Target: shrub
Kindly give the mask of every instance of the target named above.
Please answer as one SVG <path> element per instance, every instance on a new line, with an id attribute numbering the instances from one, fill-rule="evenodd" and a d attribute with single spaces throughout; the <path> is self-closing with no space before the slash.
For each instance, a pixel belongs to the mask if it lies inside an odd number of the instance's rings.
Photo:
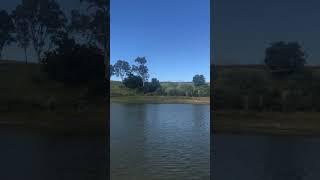
<path id="1" fill-rule="evenodd" d="M 165 89 L 165 94 L 169 96 L 175 96 L 176 94 L 176 88 L 172 87 L 169 87 Z"/>
<path id="2" fill-rule="evenodd" d="M 68 85 L 88 85 L 88 83 L 94 81 L 96 85 L 100 83 L 104 87 L 105 67 L 104 62 L 104 58 L 102 50 L 93 45 L 84 45 L 76 44 L 74 39 L 70 39 L 66 35 L 56 42 L 58 47 L 52 51 L 46 52 L 44 60 L 46 64 L 45 69 L 51 79 L 63 82 Z"/>
<path id="3" fill-rule="evenodd" d="M 199 86 L 195 88 L 195 92 L 197 96 L 204 97 L 210 96 L 210 87 L 207 85 L 201 85 L 203 86 Z"/>
<path id="4" fill-rule="evenodd" d="M 161 88 L 161 86 L 159 80 L 155 79 L 157 78 L 152 78 L 151 82 L 145 82 L 144 87 L 144 92 L 147 93 L 155 92 L 157 89 Z"/>
<path id="5" fill-rule="evenodd" d="M 182 90 L 184 92 L 184 96 L 193 96 L 194 87 L 192 85 L 186 84 L 182 84 L 177 87 Z"/>
<path id="6" fill-rule="evenodd" d="M 139 89 L 143 87 L 143 81 L 141 77 L 140 76 L 132 75 L 134 74 L 129 74 L 128 77 L 126 77 L 123 81 L 123 85 L 124 83 L 125 87 L 132 89 Z"/>
<path id="7" fill-rule="evenodd" d="M 198 86 L 205 85 L 205 77 L 202 75 L 198 75 L 198 74 L 193 77 L 193 82 L 194 86 Z"/>

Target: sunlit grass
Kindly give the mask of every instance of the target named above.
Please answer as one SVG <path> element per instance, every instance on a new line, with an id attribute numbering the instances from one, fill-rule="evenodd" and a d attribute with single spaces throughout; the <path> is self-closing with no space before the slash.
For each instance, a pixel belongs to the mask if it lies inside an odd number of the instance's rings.
<path id="1" fill-rule="evenodd" d="M 160 104 L 209 104 L 210 102 L 210 98 L 208 97 L 194 97 L 176 96 L 120 96 L 116 97 L 111 97 L 111 102 L 126 103 L 151 103 Z"/>

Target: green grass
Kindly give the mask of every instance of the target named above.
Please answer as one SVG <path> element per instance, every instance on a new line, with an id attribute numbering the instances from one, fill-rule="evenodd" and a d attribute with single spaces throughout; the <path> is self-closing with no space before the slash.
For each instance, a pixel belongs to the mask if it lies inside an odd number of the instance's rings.
<path id="1" fill-rule="evenodd" d="M 320 115 L 320 112 L 294 112 L 290 113 L 278 112 L 254 112 L 232 111 L 218 111 L 213 114 L 213 125 L 214 133 L 219 134 L 257 134 L 280 135 L 320 135 L 320 123 L 319 119 Z"/>
<path id="2" fill-rule="evenodd" d="M 111 97 L 116 96 L 131 96 L 140 95 L 144 94 L 136 90 L 131 89 L 124 87 L 125 86 L 121 83 L 123 82 L 117 81 L 111 81 L 110 84 L 110 95 Z"/>
<path id="3" fill-rule="evenodd" d="M 233 65 L 229 66 L 221 66 L 211 67 L 216 77 L 214 89 L 219 91 L 220 95 L 219 104 L 227 108 L 219 108 L 213 115 L 213 123 L 214 133 L 228 133 L 252 134 L 285 135 L 320 135 L 320 112 L 314 112 L 318 109 L 310 109 L 310 97 L 306 96 L 298 95 L 289 98 L 287 106 L 298 112 L 273 112 L 276 111 L 281 111 L 281 108 L 276 110 L 270 110 L 270 106 L 276 106 L 275 102 L 281 106 L 281 94 L 283 92 L 297 88 L 309 95 L 312 93 L 314 99 L 319 96 L 315 89 L 311 92 L 310 85 L 315 85 L 319 82 L 316 78 L 320 78 L 320 68 L 313 66 L 306 66 L 303 73 L 294 74 L 284 78 L 272 78 L 271 73 L 262 65 L 251 66 L 247 65 Z M 248 90 L 247 92 L 252 99 L 256 98 L 252 92 L 265 96 L 264 97 L 265 111 L 256 111 L 253 109 L 246 112 L 237 106 L 240 109 L 236 111 L 230 109 L 230 105 L 238 105 L 242 103 L 237 100 L 243 97 L 244 91 L 240 91 L 245 83 Z M 307 113 L 299 110 L 295 110 L 295 105 L 309 108 Z M 271 90 L 279 93 L 280 95 L 275 96 L 270 93 Z M 253 101 L 250 107 L 255 107 L 258 103 Z M 304 90 L 305 87 L 309 87 L 309 90 Z M 312 107 L 316 107 L 313 103 Z"/>
<path id="4" fill-rule="evenodd" d="M 111 81 L 110 84 L 111 89 L 110 90 L 110 97 L 111 102 L 124 103 L 138 103 L 165 104 L 209 104 L 209 97 L 200 97 L 178 96 L 170 96 L 152 95 L 144 94 L 143 92 L 136 90 L 127 88 L 119 81 Z M 192 82 L 160 82 L 162 88 L 167 88 L 178 87 L 185 84 L 192 85 Z"/>
<path id="5" fill-rule="evenodd" d="M 41 65 L 37 64 L 26 64 L 14 61 L 0 61 L 0 111 L 1 115 L 0 120 L 0 126 L 4 127 L 11 126 L 18 126 L 35 130 L 57 133 L 86 133 L 100 134 L 105 132 L 105 122 L 107 118 L 103 97 L 100 98 L 86 97 L 87 91 L 87 87 L 70 87 L 58 82 L 49 79 L 43 70 Z M 77 111 L 76 105 L 85 98 L 85 105 L 88 110 L 81 111 Z M 54 110 L 50 110 L 47 106 L 47 102 L 49 98 L 55 99 L 56 107 Z"/>
<path id="6" fill-rule="evenodd" d="M 48 79 L 47 74 L 43 70 L 41 65 L 35 64 L 27 64 L 16 62 L 6 63 L 0 62 L 0 84 L 1 82 L 0 91 L 0 98 L 3 102 L 10 101 L 39 102 L 47 100 L 48 97 L 54 97 L 63 104 L 70 102 L 82 96 L 86 92 L 87 88 L 75 88 L 67 87 L 61 83 Z"/>
<path id="7" fill-rule="evenodd" d="M 31 130 L 34 132 L 48 133 L 66 135 L 101 135 L 105 134 L 106 128 L 107 113 L 105 108 L 94 108 L 84 112 L 70 111 L 70 109 L 61 110 L 57 111 L 31 111 L 9 112 L 1 112 L 0 127 L 18 127 Z"/>

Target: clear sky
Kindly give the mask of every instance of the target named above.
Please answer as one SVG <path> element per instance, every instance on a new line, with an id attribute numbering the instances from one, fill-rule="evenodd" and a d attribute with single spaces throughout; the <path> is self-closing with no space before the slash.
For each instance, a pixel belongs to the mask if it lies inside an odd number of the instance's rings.
<path id="1" fill-rule="evenodd" d="M 319 9 L 320 5 L 320 0 L 314 0 L 303 1 L 299 0 L 214 0 L 213 9 L 213 29 L 212 33 L 214 47 L 213 62 L 223 64 L 247 64 L 262 63 L 264 59 L 264 52 L 266 47 L 268 47 L 270 42 L 277 41 L 298 41 L 303 47 L 309 56 L 306 63 L 313 64 L 320 64 L 320 53 L 319 48 L 320 36 L 320 25 L 319 21 L 320 13 Z"/>
<path id="2" fill-rule="evenodd" d="M 128 61 L 130 64 L 134 64 L 134 59 L 138 56 L 145 56 L 147 60 L 147 65 L 149 68 L 150 78 L 156 78 L 162 81 L 192 81 L 192 77 L 196 74 L 203 74 L 208 82 L 209 81 L 210 48 L 210 0 L 133 0 L 111 0 L 111 22 L 110 26 L 111 30 L 111 47 L 110 51 L 111 55 L 111 64 L 114 64 L 119 59 Z"/>

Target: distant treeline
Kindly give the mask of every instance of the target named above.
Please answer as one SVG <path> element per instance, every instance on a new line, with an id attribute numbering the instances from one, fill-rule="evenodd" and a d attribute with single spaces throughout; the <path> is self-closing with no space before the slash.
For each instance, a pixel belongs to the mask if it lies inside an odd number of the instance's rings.
<path id="1" fill-rule="evenodd" d="M 131 89 L 138 94 L 153 95 L 176 96 L 193 96 L 197 97 L 210 95 L 210 86 L 206 83 L 204 75 L 195 75 L 192 80 L 192 83 L 173 83 L 175 82 L 167 83 L 160 83 L 157 78 L 152 78 L 151 81 L 148 81 L 149 77 L 149 70 L 146 64 L 147 62 L 146 57 L 137 57 L 135 60 L 136 65 L 131 65 L 126 61 L 122 60 L 118 60 L 114 65 L 110 65 L 110 76 L 116 76 L 120 78 L 122 83 L 118 85 L 119 89 L 111 85 L 111 95 L 128 95 L 128 93 L 118 93 L 113 91 L 123 92 L 123 88 Z"/>
<path id="2" fill-rule="evenodd" d="M 232 110 L 259 111 L 320 111 L 320 68 L 310 68 L 305 66 L 306 60 L 306 56 L 300 45 L 295 42 L 288 43 L 282 42 L 276 42 L 271 44 L 265 51 L 265 66 L 213 66 L 211 67 L 214 72 L 213 97 L 213 107 L 217 110 L 221 109 Z"/>

